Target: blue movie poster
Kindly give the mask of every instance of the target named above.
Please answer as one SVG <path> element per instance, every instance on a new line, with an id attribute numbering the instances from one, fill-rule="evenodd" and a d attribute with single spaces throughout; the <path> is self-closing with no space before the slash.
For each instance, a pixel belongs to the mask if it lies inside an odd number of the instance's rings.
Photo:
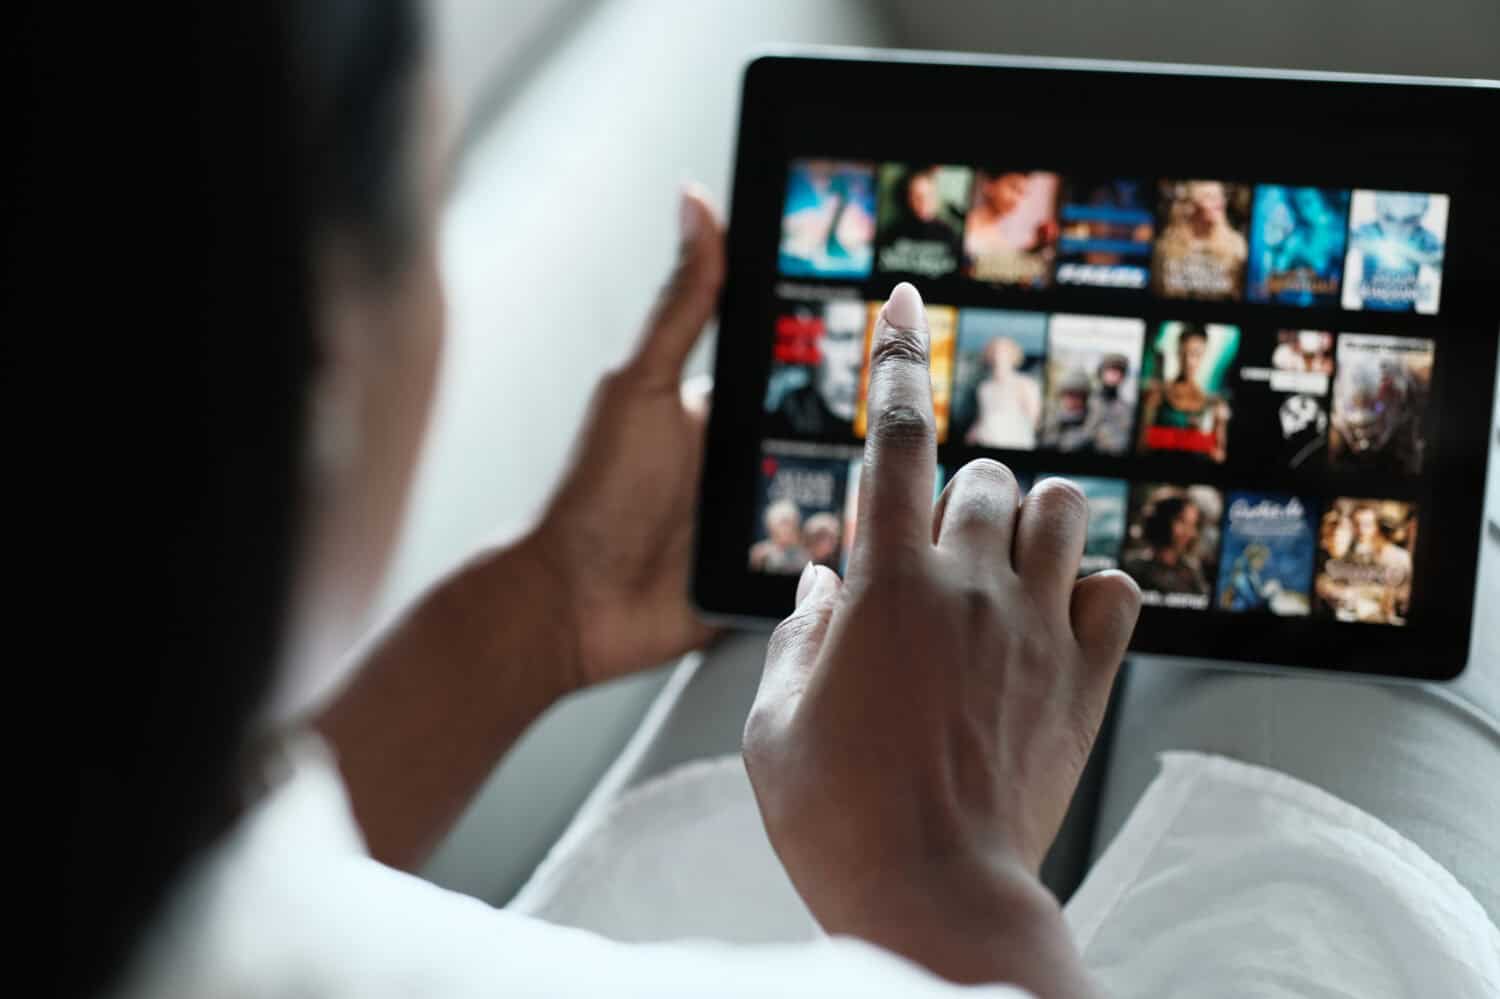
<path id="1" fill-rule="evenodd" d="M 1316 522 L 1311 504 L 1297 497 L 1257 492 L 1230 492 L 1228 499 L 1216 608 L 1234 613 L 1268 613 L 1283 616 L 1305 616 L 1310 612 L 1310 591 L 1316 555 Z"/>
<path id="2" fill-rule="evenodd" d="M 1252 213 L 1248 270 L 1248 300 L 1299 306 L 1338 305 L 1344 265 L 1350 194 L 1348 190 L 1263 184 L 1257 186 Z"/>
<path id="3" fill-rule="evenodd" d="M 876 220 L 875 168 L 873 164 L 822 160 L 797 160 L 790 165 L 779 247 L 779 268 L 783 275 L 794 277 L 864 278 L 869 275 L 873 261 Z"/>
<path id="4" fill-rule="evenodd" d="M 1345 309 L 1435 314 L 1439 311 L 1449 205 L 1448 195 L 1407 192 L 1356 190 L 1351 200 L 1349 249 L 1344 272 L 1342 303 Z"/>

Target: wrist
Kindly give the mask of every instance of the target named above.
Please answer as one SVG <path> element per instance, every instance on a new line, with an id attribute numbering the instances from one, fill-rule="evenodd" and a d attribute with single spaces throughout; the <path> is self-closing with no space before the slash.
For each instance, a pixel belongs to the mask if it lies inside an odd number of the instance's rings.
<path id="1" fill-rule="evenodd" d="M 584 686 L 579 640 L 575 627 L 572 588 L 553 562 L 544 556 L 545 548 L 533 534 L 511 544 L 482 552 L 473 558 L 445 584 L 448 602 L 455 608 L 465 631 L 477 636 L 471 644 L 484 668 L 493 675 L 516 668 L 519 650 L 548 705 Z"/>
<path id="2" fill-rule="evenodd" d="M 859 937 L 915 961 L 944 978 L 963 983 L 1023 980 L 1024 955 L 1071 948 L 1061 909 L 1053 895 L 1018 858 L 949 857 L 929 859 L 862 878 L 832 905 L 813 908 L 826 932 Z"/>

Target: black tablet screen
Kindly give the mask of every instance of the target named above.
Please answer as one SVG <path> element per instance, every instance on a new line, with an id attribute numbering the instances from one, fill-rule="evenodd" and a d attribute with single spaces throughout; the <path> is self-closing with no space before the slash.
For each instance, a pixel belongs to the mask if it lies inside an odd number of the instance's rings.
<path id="1" fill-rule="evenodd" d="M 1401 87 L 1058 73 L 942 68 L 921 74 L 891 107 L 812 99 L 781 109 L 751 176 L 738 177 L 735 203 L 739 268 L 722 339 L 733 337 L 755 384 L 741 392 L 733 445 L 720 420 L 715 446 L 735 449 L 739 495 L 713 529 L 733 537 L 743 583 L 729 612 L 758 613 L 811 560 L 842 570 L 856 531 L 870 337 L 878 308 L 896 281 L 915 282 L 927 302 L 940 483 L 975 456 L 1004 460 L 1026 486 L 1047 475 L 1065 475 L 1084 489 L 1092 512 L 1082 572 L 1120 567 L 1140 584 L 1146 607 L 1135 646 L 1164 652 L 1366 671 L 1450 674 L 1462 667 L 1468 639 L 1496 330 L 1493 276 L 1483 299 L 1471 283 L 1495 201 L 1477 193 L 1479 144 L 1445 122 L 1401 115 L 1424 102 Z M 1397 646 L 1440 665 L 1405 665 L 1382 634 L 1405 634 Z M 957 96 L 921 98 L 946 76 Z"/>

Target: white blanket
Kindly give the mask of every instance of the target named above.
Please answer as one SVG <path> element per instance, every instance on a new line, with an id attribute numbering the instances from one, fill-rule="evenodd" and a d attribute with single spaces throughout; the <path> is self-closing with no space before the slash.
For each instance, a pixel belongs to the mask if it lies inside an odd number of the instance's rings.
<path id="1" fill-rule="evenodd" d="M 1089 966 L 1114 997 L 1230 996 L 1500 997 L 1500 934 L 1470 894 L 1419 848 L 1376 819 L 1310 785 L 1270 770 L 1194 753 L 1169 753 L 1162 771 L 1065 911 Z M 575 830 L 544 863 L 510 909 L 621 940 L 654 941 L 699 937 L 745 942 L 806 940 L 818 932 L 766 842 L 743 767 L 736 756 L 686 765 L 625 794 L 587 830 Z"/>

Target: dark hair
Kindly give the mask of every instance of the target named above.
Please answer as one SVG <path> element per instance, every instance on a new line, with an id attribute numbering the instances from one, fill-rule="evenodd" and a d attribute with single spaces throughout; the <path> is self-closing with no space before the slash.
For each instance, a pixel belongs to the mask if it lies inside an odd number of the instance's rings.
<path id="1" fill-rule="evenodd" d="M 1157 501 L 1145 519 L 1143 526 L 1143 534 L 1148 543 L 1155 549 L 1170 546 L 1173 540 L 1173 524 L 1186 508 L 1197 506 L 1192 500 L 1185 496 L 1170 495 Z"/>
<path id="2" fill-rule="evenodd" d="M 922 164 L 908 169 L 901 175 L 895 192 L 896 206 L 903 218 L 913 214 L 910 204 L 911 190 L 913 185 L 918 178 L 931 174 L 935 176 L 938 166 L 934 164 Z"/>
<path id="3" fill-rule="evenodd" d="M 1193 338 L 1200 339 L 1207 342 L 1209 338 L 1205 329 L 1200 323 L 1184 323 L 1180 329 L 1178 342 L 1180 346 L 1188 340 Z"/>
<path id="4" fill-rule="evenodd" d="M 303 160 L 310 172 L 311 217 L 318 227 L 353 234 L 380 270 L 400 265 L 409 246 L 418 217 L 405 155 L 415 104 L 419 99 L 414 83 L 422 42 L 421 21 L 411 0 L 295 0 L 297 65 L 301 80 Z"/>
<path id="5" fill-rule="evenodd" d="M 422 39 L 411 0 L 285 0 L 268 3 L 131 7 L 128 30 L 89 26 L 105 50 L 96 61 L 73 51 L 77 28 L 23 16 L 27 114 L 21 123 L 19 204 L 7 267 L 20 272 L 38 325 L 31 339 L 84 355 L 62 370 L 85 369 L 99 384 L 55 386 L 51 410 L 78 421 L 60 436 L 71 474 L 47 482 L 55 496 L 84 501 L 67 525 L 84 556 L 63 566 L 64 584 L 46 595 L 70 623 L 57 672 L 60 726 L 48 751 L 66 796 L 62 836 L 65 955 L 55 963 L 59 995 L 94 995 L 115 977 L 188 864 L 228 829 L 236 812 L 246 735 L 274 677 L 301 530 L 307 402 L 318 364 L 314 251 L 319 234 L 346 229 L 380 261 L 394 261 L 405 237 L 402 154 Z M 80 101 L 54 87 L 62 56 L 92 70 Z M 68 326 L 55 328 L 62 300 Z"/>

